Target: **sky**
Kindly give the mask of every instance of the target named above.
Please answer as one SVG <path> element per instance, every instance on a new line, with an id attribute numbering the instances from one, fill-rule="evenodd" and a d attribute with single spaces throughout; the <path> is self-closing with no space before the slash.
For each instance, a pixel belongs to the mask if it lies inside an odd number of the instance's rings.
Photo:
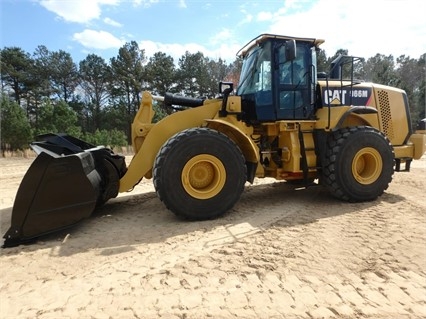
<path id="1" fill-rule="evenodd" d="M 17 46 L 32 55 L 39 45 L 44 45 L 51 51 L 63 50 L 70 53 L 76 63 L 82 60 L 89 54 L 97 54 L 107 61 L 118 54 L 118 49 L 127 42 L 136 41 L 148 58 L 160 51 L 172 56 L 176 62 L 187 50 L 191 53 L 201 52 L 212 59 L 221 58 L 229 63 L 233 62 L 239 49 L 263 32 L 291 36 L 325 39 L 325 43 L 321 46 L 330 57 L 339 49 L 347 49 L 351 55 L 369 58 L 379 53 L 396 57 L 404 55 L 417 59 L 426 52 L 426 1 L 422 0 L 261 0 L 249 1 L 227 0 L 0 0 L 0 48 Z"/>

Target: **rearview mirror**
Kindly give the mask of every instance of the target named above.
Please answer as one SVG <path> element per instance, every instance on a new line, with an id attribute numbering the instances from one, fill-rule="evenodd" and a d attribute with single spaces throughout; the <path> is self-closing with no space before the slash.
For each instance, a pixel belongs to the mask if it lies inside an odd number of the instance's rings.
<path id="1" fill-rule="evenodd" d="M 286 61 L 291 61 L 295 59 L 296 57 L 296 41 L 293 39 L 289 40 L 285 43 L 285 49 Z"/>
<path id="2" fill-rule="evenodd" d="M 233 83 L 231 82 L 219 82 L 219 93 L 224 94 L 228 94 L 232 92 L 233 90 Z"/>

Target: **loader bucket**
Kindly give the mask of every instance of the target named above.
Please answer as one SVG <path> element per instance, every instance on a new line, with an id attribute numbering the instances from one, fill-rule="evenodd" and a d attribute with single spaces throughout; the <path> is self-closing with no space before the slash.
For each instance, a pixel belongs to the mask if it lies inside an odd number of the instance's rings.
<path id="1" fill-rule="evenodd" d="M 118 196 L 119 180 L 126 170 L 124 157 L 116 154 L 104 147 L 95 147 L 85 142 L 67 135 L 59 135 L 47 134 L 39 137 L 39 141 L 31 143 L 31 147 L 39 154 L 26 173 L 18 189 L 11 215 L 11 226 L 4 236 L 5 240 L 3 247 L 12 247 L 32 240 L 41 235 L 69 227 L 90 216 L 97 206 L 101 205 L 109 199 Z"/>

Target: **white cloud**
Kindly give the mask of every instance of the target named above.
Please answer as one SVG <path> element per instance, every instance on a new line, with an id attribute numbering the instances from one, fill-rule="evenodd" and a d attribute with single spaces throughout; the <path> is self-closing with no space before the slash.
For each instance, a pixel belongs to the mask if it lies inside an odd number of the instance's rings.
<path id="1" fill-rule="evenodd" d="M 201 45 L 193 43 L 182 44 L 172 43 L 162 43 L 145 40 L 139 42 L 139 47 L 145 50 L 146 57 L 151 57 L 157 52 L 162 52 L 173 57 L 175 64 L 177 64 L 179 59 L 184 55 L 186 51 L 193 53 L 201 52 L 207 57 L 212 59 L 216 59 L 220 58 L 224 60 L 228 63 L 230 63 L 234 61 L 236 57 L 236 53 L 240 48 L 240 46 L 235 44 L 228 44 L 224 43 L 219 47 L 213 50 L 211 50 Z"/>
<path id="2" fill-rule="evenodd" d="M 107 17 L 103 19 L 104 23 L 115 27 L 120 27 L 124 26 L 120 23 L 110 18 Z"/>
<path id="3" fill-rule="evenodd" d="M 82 32 L 73 34 L 73 40 L 78 42 L 86 48 L 101 49 L 120 48 L 124 43 L 124 41 L 120 40 L 110 33 L 105 31 L 98 31 L 87 29 Z"/>
<path id="4" fill-rule="evenodd" d="M 241 6 L 239 11 L 243 16 L 243 17 L 237 24 L 237 26 L 241 26 L 246 24 L 250 24 L 253 20 L 253 15 L 246 9 L 247 5 L 247 3 L 245 3 L 245 4 Z M 254 6 L 255 8 L 257 7 L 255 6 Z"/>
<path id="5" fill-rule="evenodd" d="M 273 14 L 269 12 L 264 12 L 262 11 L 257 14 L 256 20 L 259 21 L 269 21 L 273 18 Z"/>
<path id="6" fill-rule="evenodd" d="M 214 46 L 227 41 L 232 38 L 232 33 L 230 29 L 225 28 L 220 31 L 220 32 L 216 34 L 212 37 L 210 39 L 210 43 Z"/>
<path id="7" fill-rule="evenodd" d="M 179 7 L 182 8 L 187 8 L 187 5 L 185 0 L 179 0 Z"/>
<path id="8" fill-rule="evenodd" d="M 178 59 L 188 51 L 192 53 L 195 53 L 199 51 L 205 53 L 206 49 L 202 46 L 194 43 L 185 44 L 169 43 L 162 43 L 146 40 L 139 42 L 139 47 L 145 50 L 146 57 L 151 57 L 157 52 L 163 52 L 173 57 L 176 64 L 178 61 Z"/>
<path id="9" fill-rule="evenodd" d="M 86 23 L 94 19 L 98 19 L 101 14 L 101 5 L 117 5 L 120 0 L 74 0 L 70 1 L 52 0 L 41 0 L 39 3 L 48 10 L 56 14 L 60 17 L 64 19 L 65 21 L 81 23 Z"/>
<path id="10" fill-rule="evenodd" d="M 216 59 L 220 58 L 224 60 L 228 63 L 230 63 L 234 62 L 237 57 L 236 58 L 236 53 L 240 50 L 241 46 L 241 44 L 233 43 L 227 43 L 225 42 L 217 48 L 215 50 L 211 51 L 211 55 L 208 56 L 212 58 Z"/>
<path id="11" fill-rule="evenodd" d="M 348 49 L 349 54 L 369 58 L 378 53 L 397 57 L 403 54 L 416 58 L 426 52 L 426 26 L 424 19 L 425 2 L 421 0 L 396 0 L 390 1 L 382 0 L 368 1 L 370 2 L 343 0 L 338 1 L 328 0 L 320 0 L 307 11 L 300 11 L 291 15 L 285 7 L 274 16 L 269 32 L 293 36 L 321 38 L 327 41 L 321 46 L 330 57 L 339 49 Z"/>
<path id="12" fill-rule="evenodd" d="M 251 23 L 253 19 L 253 15 L 243 12 L 245 15 L 243 19 L 238 23 L 238 26 L 241 26 L 242 25 Z"/>
<path id="13" fill-rule="evenodd" d="M 136 6 L 141 6 L 141 5 L 146 8 L 151 6 L 151 5 L 159 2 L 159 0 L 133 0 L 133 5 Z"/>

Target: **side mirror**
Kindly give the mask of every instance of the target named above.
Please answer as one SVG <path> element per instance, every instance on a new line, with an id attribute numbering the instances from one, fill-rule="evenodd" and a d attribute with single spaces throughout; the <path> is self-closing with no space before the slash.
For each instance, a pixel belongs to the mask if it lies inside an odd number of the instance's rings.
<path id="1" fill-rule="evenodd" d="M 222 117 L 226 117 L 228 113 L 226 110 L 227 101 L 229 96 L 232 91 L 233 93 L 233 83 L 231 82 L 221 82 L 223 81 L 219 82 L 219 91 L 222 95 L 223 94 L 222 106 L 220 111 L 219 112 L 219 116 Z"/>
<path id="2" fill-rule="evenodd" d="M 219 93 L 223 94 L 228 95 L 233 91 L 233 83 L 231 82 L 221 82 L 223 81 L 219 82 Z"/>
<path id="3" fill-rule="evenodd" d="M 291 61 L 295 59 L 296 57 L 296 41 L 293 39 L 289 40 L 285 43 L 285 49 L 286 61 Z"/>

